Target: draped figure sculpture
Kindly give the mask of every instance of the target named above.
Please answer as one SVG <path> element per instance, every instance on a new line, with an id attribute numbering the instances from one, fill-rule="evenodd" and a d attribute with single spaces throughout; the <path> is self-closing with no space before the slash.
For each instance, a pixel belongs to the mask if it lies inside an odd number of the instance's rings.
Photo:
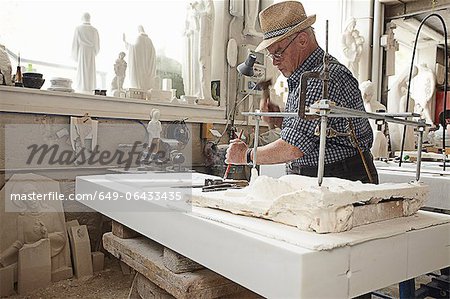
<path id="1" fill-rule="evenodd" d="M 199 24 L 197 16 L 194 11 L 194 3 L 189 3 L 187 9 L 185 22 L 184 39 L 184 57 L 183 61 L 182 74 L 184 87 L 184 91 L 185 95 L 194 96 L 200 88 L 199 65 L 198 61 L 199 49 L 199 37 L 198 32 Z"/>
<path id="2" fill-rule="evenodd" d="M 211 92 L 212 49 L 214 24 L 214 6 L 212 0 L 199 0 L 190 4 L 190 8 L 188 12 L 186 24 L 185 35 L 186 40 L 185 45 L 185 62 L 183 74 L 183 79 L 188 78 L 185 82 L 185 94 L 194 96 L 215 103 L 212 99 Z"/>
<path id="3" fill-rule="evenodd" d="M 383 125 L 379 128 L 374 119 L 369 119 L 369 122 L 372 129 L 373 135 L 374 140 L 371 149 L 371 153 L 375 159 L 380 158 L 388 158 L 388 142 L 386 136 L 384 135 L 385 125 Z M 377 112 L 386 111 L 386 107 L 374 98 L 375 90 L 374 84 L 370 80 L 360 83 L 360 88 L 366 112 Z"/>
<path id="4" fill-rule="evenodd" d="M 245 0 L 245 14 L 244 27 L 243 34 L 246 35 L 262 37 L 263 35 L 262 33 L 257 31 L 256 28 L 256 24 L 259 11 L 260 0 Z"/>
<path id="5" fill-rule="evenodd" d="M 162 126 L 160 120 L 160 111 L 157 109 L 153 109 L 151 112 L 151 119 L 148 123 L 147 127 L 148 139 L 148 144 L 150 153 L 157 153 L 159 149 L 159 145 L 160 139 L 161 138 Z"/>
<path id="6" fill-rule="evenodd" d="M 392 113 L 396 113 L 413 112 L 414 104 L 412 97 L 410 97 L 408 112 L 406 111 L 407 91 L 408 87 L 409 67 L 407 67 L 397 78 L 390 87 L 388 93 L 387 112 Z M 392 151 L 399 151 L 401 147 L 404 125 L 392 123 L 388 123 L 389 133 L 389 138 Z M 405 143 L 404 150 L 415 150 L 415 143 L 414 128 L 411 126 L 407 126 L 405 138 Z M 416 76 L 418 71 L 414 65 L 412 77 Z"/>
<path id="7" fill-rule="evenodd" d="M 115 77 L 113 79 L 111 83 L 111 92 L 112 90 L 114 96 L 118 96 L 123 89 L 123 85 L 124 81 L 126 75 L 127 63 L 124 59 L 125 55 L 127 55 L 123 52 L 120 52 L 119 55 L 118 59 L 116 59 L 114 66 Z"/>
<path id="8" fill-rule="evenodd" d="M 156 67 L 156 52 L 153 44 L 151 40 L 144 30 L 143 26 L 139 24 L 138 29 L 139 34 L 134 44 L 131 44 L 127 42 L 125 34 L 123 34 L 123 40 L 128 51 L 128 56 L 129 58 L 128 63 L 130 87 L 140 89 L 146 91 L 155 87 Z"/>
<path id="9" fill-rule="evenodd" d="M 200 44 L 198 48 L 200 49 L 199 59 L 200 67 L 200 77 L 201 87 L 200 91 L 199 98 L 208 100 L 212 98 L 211 93 L 211 83 L 212 53 L 212 39 L 214 24 L 214 8 L 212 0 L 200 0 L 196 8 L 199 15 L 199 40 Z"/>
<path id="10" fill-rule="evenodd" d="M 417 75 L 413 78 L 411 88 L 411 94 L 414 99 L 415 103 L 414 112 L 419 113 L 421 117 L 425 119 L 427 123 L 432 124 L 433 122 L 432 112 L 433 100 L 436 84 L 436 77 L 434 73 L 426 64 L 421 64 L 423 65 L 418 66 L 418 71 Z"/>
<path id="11" fill-rule="evenodd" d="M 355 29 L 356 25 L 356 19 L 352 18 L 348 22 L 345 30 L 342 34 L 341 40 L 341 44 L 342 50 L 345 56 L 346 65 L 352 73 L 355 78 L 358 78 L 359 74 L 359 64 L 361 55 L 363 50 L 364 38 L 360 36 L 359 31 Z"/>
<path id="12" fill-rule="evenodd" d="M 72 57 L 77 63 L 77 73 L 75 83 L 75 90 L 84 93 L 92 93 L 96 88 L 96 71 L 95 58 L 100 49 L 99 35 L 97 29 L 90 24 L 90 16 L 88 12 L 82 15 L 82 24 L 75 28 L 72 46 Z"/>

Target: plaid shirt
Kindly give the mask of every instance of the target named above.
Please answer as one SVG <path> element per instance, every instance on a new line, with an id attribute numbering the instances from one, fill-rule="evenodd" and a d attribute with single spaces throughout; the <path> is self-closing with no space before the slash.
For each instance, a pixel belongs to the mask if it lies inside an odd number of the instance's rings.
<path id="1" fill-rule="evenodd" d="M 315 136 L 314 133 L 319 124 L 319 120 L 306 120 L 294 117 L 286 117 L 283 121 L 281 137 L 286 142 L 299 148 L 305 154 L 302 158 L 289 162 L 294 166 L 317 166 L 319 154 L 319 136 Z M 346 67 L 338 62 L 335 58 L 329 57 L 332 62 L 329 66 L 330 81 L 328 86 L 329 100 L 335 102 L 337 106 L 341 106 L 364 111 L 365 109 L 357 81 Z M 287 79 L 288 83 L 289 93 L 286 105 L 285 112 L 298 112 L 299 87 L 301 74 L 306 71 L 322 71 L 324 50 L 319 47 L 315 50 L 293 74 Z M 343 136 L 326 138 L 325 164 L 336 162 L 354 156 L 358 153 L 357 149 L 351 144 L 349 137 Z M 372 130 L 367 119 L 359 118 L 351 118 L 359 145 L 363 151 L 370 150 L 373 140 Z M 322 93 L 322 81 L 318 79 L 308 79 L 306 98 L 306 107 L 321 99 Z M 348 132 L 348 120 L 345 118 L 328 118 L 328 126 L 339 132 Z"/>

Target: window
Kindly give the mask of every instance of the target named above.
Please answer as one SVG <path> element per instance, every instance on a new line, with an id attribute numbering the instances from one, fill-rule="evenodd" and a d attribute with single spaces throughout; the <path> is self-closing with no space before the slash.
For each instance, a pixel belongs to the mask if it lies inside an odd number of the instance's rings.
<path id="1" fill-rule="evenodd" d="M 121 50 L 127 53 L 123 40 L 123 32 L 128 42 L 133 42 L 138 33 L 138 26 L 142 25 L 154 44 L 159 61 L 165 61 L 180 62 L 179 69 L 181 78 L 181 65 L 183 53 L 183 34 L 185 23 L 186 8 L 189 0 L 132 1 L 15 1 L 7 0 L 2 2 L 0 12 L 0 43 L 4 45 L 14 53 L 20 52 L 22 58 L 33 60 L 33 67 L 36 71 L 44 73 L 46 78 L 58 76 L 75 78 L 75 63 L 71 58 L 71 51 L 74 28 L 82 23 L 81 18 L 86 11 L 91 15 L 91 24 L 98 30 L 100 39 L 100 51 L 96 58 L 96 66 L 99 75 L 97 81 L 98 88 L 109 89 L 110 81 L 114 75 L 113 66 Z M 40 61 L 48 65 L 39 65 Z M 13 59 L 13 70 L 16 64 Z"/>

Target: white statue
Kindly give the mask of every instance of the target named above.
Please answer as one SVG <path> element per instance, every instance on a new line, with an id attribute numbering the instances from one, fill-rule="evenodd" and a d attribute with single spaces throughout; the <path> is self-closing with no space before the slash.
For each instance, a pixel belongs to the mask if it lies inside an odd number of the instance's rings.
<path id="1" fill-rule="evenodd" d="M 356 20 L 352 17 L 347 24 L 345 31 L 342 33 L 341 42 L 342 49 L 345 56 L 346 61 L 346 65 L 352 73 L 355 78 L 358 78 L 359 74 L 359 66 L 360 58 L 362 53 L 364 41 L 363 37 L 359 35 L 359 31 L 355 29 L 356 24 Z"/>
<path id="2" fill-rule="evenodd" d="M 387 111 L 390 113 L 396 113 L 413 112 L 414 104 L 412 97 L 410 99 L 408 107 L 410 108 L 406 112 L 406 105 L 408 84 L 409 72 L 409 66 L 403 72 L 393 83 L 390 87 L 388 92 Z M 401 145 L 404 125 L 392 123 L 388 123 L 391 148 L 392 151 L 398 151 L 401 149 Z M 415 143 L 414 128 L 411 126 L 407 126 L 404 150 L 415 150 Z M 417 72 L 417 67 L 414 66 L 412 75 L 413 79 Z"/>
<path id="3" fill-rule="evenodd" d="M 145 91 L 154 88 L 154 82 L 156 75 L 156 52 L 151 40 L 145 32 L 143 27 L 141 24 L 138 28 L 139 34 L 134 44 L 127 43 L 125 34 L 123 34 L 123 38 L 126 48 L 129 52 L 129 60 L 128 64 L 129 68 L 130 87 L 141 89 Z"/>
<path id="4" fill-rule="evenodd" d="M 393 22 L 389 22 L 386 27 L 387 27 L 385 35 L 383 36 L 385 39 L 385 45 L 384 45 L 386 52 L 386 76 L 390 76 L 395 74 L 395 52 L 399 50 L 399 44 L 397 40 L 395 40 L 394 31 L 395 28 L 396 30 L 396 24 Z"/>
<path id="5" fill-rule="evenodd" d="M 200 0 L 194 7 L 199 16 L 199 51 L 200 77 L 201 87 L 199 95 L 199 98 L 207 100 L 212 99 L 211 92 L 211 82 L 212 60 L 212 44 L 213 40 L 212 37 L 214 29 L 214 6 L 212 0 Z"/>
<path id="6" fill-rule="evenodd" d="M 212 38 L 214 27 L 214 6 L 212 0 L 199 0 L 190 4 L 187 15 L 185 33 L 185 54 L 183 75 L 185 90 L 185 94 L 189 96 L 196 96 L 200 99 L 203 99 L 216 105 L 217 103 L 212 100 L 211 91 L 212 50 Z"/>
<path id="7" fill-rule="evenodd" d="M 159 149 L 159 144 L 161 136 L 162 128 L 162 126 L 160 120 L 160 111 L 157 109 L 152 109 L 151 114 L 151 119 L 148 123 L 147 128 L 148 140 L 149 152 L 152 153 L 157 153 Z"/>
<path id="8" fill-rule="evenodd" d="M 249 35 L 253 36 L 262 37 L 263 35 L 262 33 L 257 31 L 256 28 L 256 24 L 258 16 L 259 10 L 260 0 L 245 0 L 245 17 L 243 34 L 245 35 Z"/>
<path id="9" fill-rule="evenodd" d="M 96 73 L 95 58 L 100 49 L 99 35 L 97 29 L 90 24 L 90 17 L 89 13 L 85 13 L 82 17 L 83 24 L 77 27 L 75 30 L 72 47 L 72 58 L 78 62 L 75 89 L 80 92 L 91 93 L 96 87 Z"/>
<path id="10" fill-rule="evenodd" d="M 184 87 L 184 91 L 185 95 L 192 96 L 196 94 L 200 89 L 199 65 L 198 60 L 199 62 L 198 54 L 199 56 L 199 37 L 198 33 L 199 27 L 199 22 L 198 17 L 194 10 L 194 3 L 191 3 L 188 5 L 185 23 L 184 40 L 184 58 L 182 72 L 183 81 Z"/>
<path id="11" fill-rule="evenodd" d="M 124 52 L 120 52 L 118 58 L 115 62 L 114 67 L 115 76 L 112 81 L 111 84 L 111 89 L 113 92 L 114 96 L 116 96 L 120 94 L 120 93 L 123 89 L 123 85 L 126 74 L 127 64 L 124 58 L 126 54 Z"/>
<path id="12" fill-rule="evenodd" d="M 371 152 L 374 158 L 388 158 L 388 142 L 386 137 L 384 134 L 385 124 L 379 129 L 374 119 L 369 119 L 373 134 L 373 138 L 374 138 L 372 147 Z M 359 87 L 360 87 L 361 92 L 364 103 L 365 109 L 368 112 L 375 112 L 386 111 L 386 107 L 376 100 L 374 97 L 375 92 L 374 85 L 370 80 L 361 83 Z"/>
<path id="13" fill-rule="evenodd" d="M 415 102 L 414 112 L 420 113 L 422 118 L 425 118 L 426 122 L 430 124 L 434 123 L 433 122 L 432 111 L 433 102 L 433 98 L 435 91 L 436 81 L 436 77 L 434 73 L 426 64 L 423 64 L 418 67 L 418 71 L 417 75 L 413 78 L 411 88 L 411 95 Z"/>
<path id="14" fill-rule="evenodd" d="M 440 125 L 439 123 L 438 130 L 432 131 L 429 132 L 427 138 L 428 136 L 429 143 L 437 147 L 442 147 L 443 145 L 443 140 L 445 137 L 446 148 L 450 143 L 450 124 L 448 124 L 447 123 L 445 132 L 444 133 L 444 128 L 441 123 Z"/>

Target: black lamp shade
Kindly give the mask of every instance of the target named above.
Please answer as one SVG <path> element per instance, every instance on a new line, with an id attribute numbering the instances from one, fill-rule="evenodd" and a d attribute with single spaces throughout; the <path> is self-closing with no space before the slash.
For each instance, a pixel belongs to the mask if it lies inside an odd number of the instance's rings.
<path id="1" fill-rule="evenodd" d="M 254 75 L 253 65 L 255 64 L 256 59 L 256 55 L 252 54 L 249 54 L 246 60 L 242 63 L 237 66 L 237 69 L 239 73 L 245 76 L 249 76 L 250 77 Z"/>

